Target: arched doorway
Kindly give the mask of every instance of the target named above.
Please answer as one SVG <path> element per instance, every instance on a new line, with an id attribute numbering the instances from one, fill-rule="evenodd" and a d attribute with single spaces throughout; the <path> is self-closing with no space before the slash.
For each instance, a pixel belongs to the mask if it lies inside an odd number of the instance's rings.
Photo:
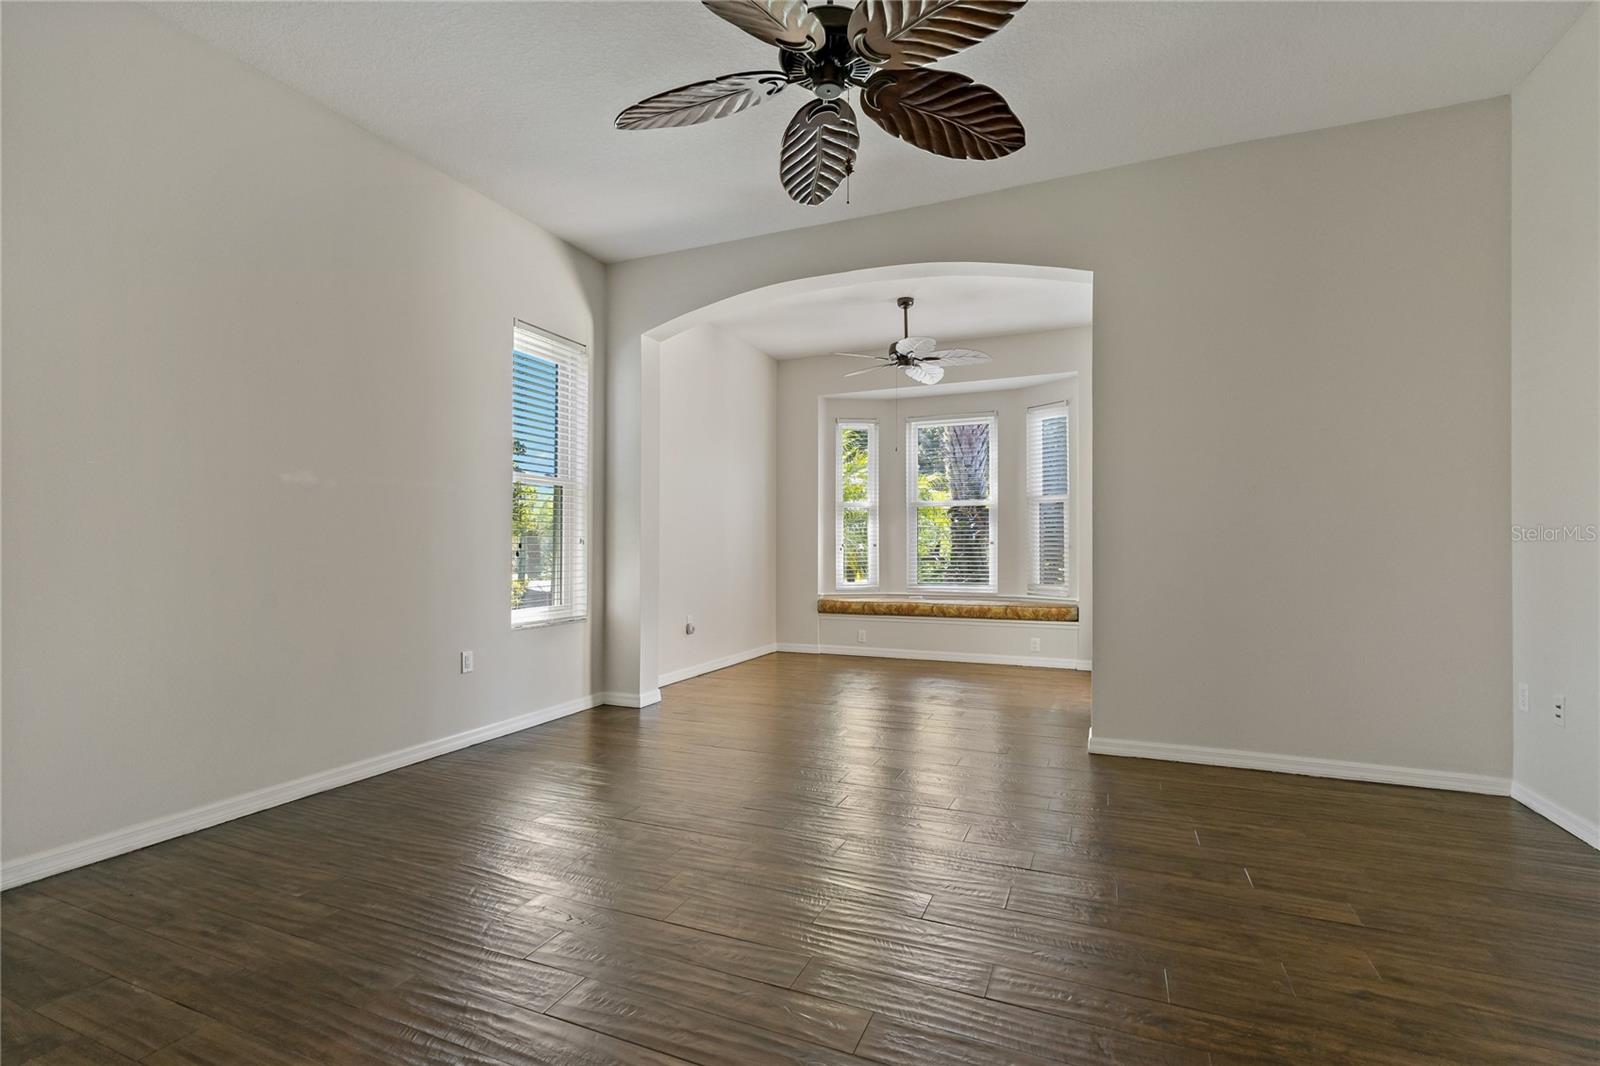
<path id="1" fill-rule="evenodd" d="M 917 329 L 954 329 L 959 335 L 1021 334 L 1063 322 L 1052 302 L 1081 301 L 1083 333 L 1087 334 L 1092 304 L 1092 273 L 1068 268 L 999 263 L 935 262 L 880 266 L 776 282 L 726 296 L 640 331 L 636 382 L 640 416 L 633 425 L 614 427 L 612 440 L 640 457 L 629 502 L 619 499 L 630 490 L 613 483 L 607 498 L 636 506 L 637 524 L 620 524 L 608 545 L 607 648 L 611 701 L 648 704 L 657 700 L 660 678 L 674 676 L 671 648 L 663 657 L 663 634 L 682 630 L 684 618 L 676 614 L 670 631 L 662 615 L 674 613 L 662 598 L 662 494 L 663 375 L 672 374 L 671 352 L 680 340 L 706 328 L 749 327 L 752 322 L 800 322 L 808 315 L 835 318 L 879 314 L 882 329 L 900 328 L 888 293 L 919 287 L 938 294 Z M 778 595 L 790 615 L 777 642 L 783 645 L 814 611 L 822 539 L 815 513 L 807 517 L 785 516 L 786 558 Z M 1082 659 L 1086 667 L 1092 640 L 1092 527 L 1088 488 L 1092 485 L 1092 448 L 1082 452 L 1084 493 L 1079 535 L 1084 563 L 1075 583 L 1075 596 L 1081 600 Z M 811 459 L 786 466 L 784 480 L 818 483 L 816 454 L 799 435 L 784 441 L 785 452 Z M 1019 349 L 1006 360 L 1007 374 L 1045 378 L 1066 368 L 1049 365 L 1048 356 Z M 819 399 L 834 390 L 831 385 L 810 387 L 786 398 L 804 421 L 804 403 L 816 410 Z M 817 353 L 845 342 L 843 333 L 822 330 Z M 1084 366 L 1082 409 L 1091 410 L 1090 376 Z M 612 462 L 607 467 L 626 476 L 628 463 Z M 967 295 L 969 305 L 957 312 L 948 307 Z M 991 324 L 974 333 L 980 320 Z"/>

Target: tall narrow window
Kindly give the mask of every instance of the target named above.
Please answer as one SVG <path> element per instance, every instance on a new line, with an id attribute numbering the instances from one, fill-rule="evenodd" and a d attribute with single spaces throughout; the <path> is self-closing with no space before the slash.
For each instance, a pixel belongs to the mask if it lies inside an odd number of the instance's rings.
<path id="1" fill-rule="evenodd" d="M 837 588 L 876 588 L 878 581 L 878 466 L 876 421 L 841 421 L 836 424 L 836 496 Z"/>
<path id="2" fill-rule="evenodd" d="M 585 617 L 587 605 L 585 536 L 588 487 L 588 356 L 583 346 L 518 321 L 514 327 L 512 362 L 511 624 L 521 626 Z"/>
<path id="3" fill-rule="evenodd" d="M 915 588 L 979 592 L 995 590 L 995 543 L 993 521 L 996 488 L 995 449 L 996 424 L 992 414 L 970 417 L 914 420 L 907 423 L 908 584 Z"/>
<path id="4" fill-rule="evenodd" d="M 1030 409 L 1028 413 L 1027 472 L 1028 509 L 1031 549 L 1030 589 L 1035 592 L 1056 595 L 1069 595 L 1070 485 L 1070 465 L 1068 407 L 1064 402 Z"/>

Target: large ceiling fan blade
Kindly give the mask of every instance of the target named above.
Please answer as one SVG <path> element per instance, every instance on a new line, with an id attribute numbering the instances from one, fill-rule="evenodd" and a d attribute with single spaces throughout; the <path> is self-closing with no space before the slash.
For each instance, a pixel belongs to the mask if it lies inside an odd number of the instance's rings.
<path id="1" fill-rule="evenodd" d="M 884 357 L 881 355 L 869 355 L 860 353 L 846 352 L 834 352 L 833 355 L 836 356 L 883 361 Z"/>
<path id="2" fill-rule="evenodd" d="M 854 112 L 843 99 L 828 100 L 814 99 L 800 109 L 785 130 L 780 151 L 780 180 L 791 198 L 801 205 L 820 205 L 836 190 L 852 166 L 859 143 L 858 125 Z"/>
<path id="3" fill-rule="evenodd" d="M 999 92 L 951 71 L 920 70 L 878 71 L 862 89 L 861 103 L 867 114 L 887 132 L 919 148 L 949 158 L 991 160 L 1011 154 L 1026 145 L 1024 127 Z"/>
<path id="4" fill-rule="evenodd" d="M 976 350 L 956 348 L 955 349 L 937 350 L 924 357 L 924 362 L 936 362 L 944 366 L 950 366 L 973 365 L 990 362 L 992 358 L 985 353 Z"/>
<path id="5" fill-rule="evenodd" d="M 850 377 L 857 376 L 893 367 L 896 364 L 885 362 L 878 366 L 863 369 L 846 373 L 843 377 Z"/>
<path id="6" fill-rule="evenodd" d="M 938 383 L 944 377 L 944 368 L 939 365 L 915 364 L 905 368 L 906 375 L 921 384 L 930 385 Z"/>
<path id="7" fill-rule="evenodd" d="M 705 6 L 725 20 L 764 42 L 789 51 L 810 52 L 821 48 L 826 39 L 826 32 L 820 20 L 810 12 L 806 0 L 704 0 Z"/>
<path id="8" fill-rule="evenodd" d="M 920 357 L 933 350 L 936 344 L 934 339 L 929 337 L 911 336 L 894 342 L 893 348 L 896 354 L 916 358 Z"/>
<path id="9" fill-rule="evenodd" d="M 756 71 L 731 74 L 681 87 L 646 98 L 621 112 L 614 121 L 617 127 L 623 129 L 675 128 L 697 124 L 737 113 L 757 104 L 781 90 L 789 81 L 783 73 L 772 71 Z"/>
<path id="10" fill-rule="evenodd" d="M 857 54 L 874 64 L 891 69 L 917 68 L 963 50 L 987 38 L 1008 23 L 1026 0 L 862 0 L 850 18 L 846 37 Z"/>

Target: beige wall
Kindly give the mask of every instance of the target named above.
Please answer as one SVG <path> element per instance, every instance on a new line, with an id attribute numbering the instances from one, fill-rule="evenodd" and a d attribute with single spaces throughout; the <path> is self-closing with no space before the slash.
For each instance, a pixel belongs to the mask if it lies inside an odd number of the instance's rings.
<path id="1" fill-rule="evenodd" d="M 514 316 L 586 342 L 597 339 L 604 271 L 548 234 L 133 5 L 7 5 L 4 16 L 4 441 L 4 855 L 8 861 L 351 763 L 586 699 L 595 687 L 598 627 L 583 623 L 511 632 L 508 615 L 509 353 Z M 458 650 L 476 651 L 476 673 L 458 674 Z"/>
<path id="2" fill-rule="evenodd" d="M 1440 771 L 1466 787 L 1503 787 L 1511 768 L 1509 496 L 1509 104 L 1500 99 L 1328 130 L 1243 144 L 931 206 L 629 262 L 610 268 L 613 554 L 641 549 L 638 574 L 611 572 L 607 672 L 614 685 L 654 675 L 654 651 L 639 635 L 639 607 L 654 598 L 655 477 L 630 427 L 649 424 L 660 404 L 652 376 L 660 353 L 640 335 L 691 310 L 755 287 L 857 268 L 916 262 L 1001 262 L 1082 268 L 1095 271 L 1095 735 L 1172 746 L 1197 746 Z"/>
<path id="3" fill-rule="evenodd" d="M 1561 539 L 1547 540 L 1537 531 L 1512 539 L 1514 679 L 1528 687 L 1529 711 L 1515 714 L 1515 783 L 1520 796 L 1600 847 L 1600 545 L 1592 533 L 1600 524 L 1600 286 L 1600 16 L 1593 5 L 1512 96 L 1512 522 L 1528 531 L 1544 527 Z M 1566 696 L 1565 725 L 1554 721 L 1555 696 Z"/>
<path id="4" fill-rule="evenodd" d="M 777 364 L 765 354 L 714 326 L 699 326 L 663 344 L 660 383 L 660 516 L 659 669 L 663 684 L 759 651 L 770 651 L 775 642 L 778 473 L 776 439 Z M 687 617 L 694 617 L 696 633 L 685 634 Z"/>

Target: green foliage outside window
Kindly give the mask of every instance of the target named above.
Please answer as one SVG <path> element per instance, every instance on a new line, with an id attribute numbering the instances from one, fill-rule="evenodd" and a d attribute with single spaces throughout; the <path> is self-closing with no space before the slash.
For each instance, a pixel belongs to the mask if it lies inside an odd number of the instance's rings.
<path id="1" fill-rule="evenodd" d="M 862 427 L 846 427 L 841 430 L 841 510 L 842 522 L 841 541 L 843 582 L 847 584 L 863 584 L 872 581 L 871 562 L 869 491 L 870 431 Z"/>
<path id="2" fill-rule="evenodd" d="M 916 510 L 916 581 L 928 585 L 987 585 L 991 579 L 989 569 L 990 511 L 986 505 L 959 505 L 947 506 L 919 506 Z M 958 500 L 986 499 L 989 493 L 990 461 L 989 426 L 981 424 L 919 426 L 916 435 L 917 501 L 934 504 Z"/>
<path id="3" fill-rule="evenodd" d="M 514 482 L 512 486 L 512 532 L 513 570 L 511 589 L 511 608 L 544 606 L 559 602 L 558 576 L 560 571 L 562 512 L 562 491 L 560 486 L 528 484 Z M 524 454 L 523 444 L 513 441 L 513 454 Z"/>

